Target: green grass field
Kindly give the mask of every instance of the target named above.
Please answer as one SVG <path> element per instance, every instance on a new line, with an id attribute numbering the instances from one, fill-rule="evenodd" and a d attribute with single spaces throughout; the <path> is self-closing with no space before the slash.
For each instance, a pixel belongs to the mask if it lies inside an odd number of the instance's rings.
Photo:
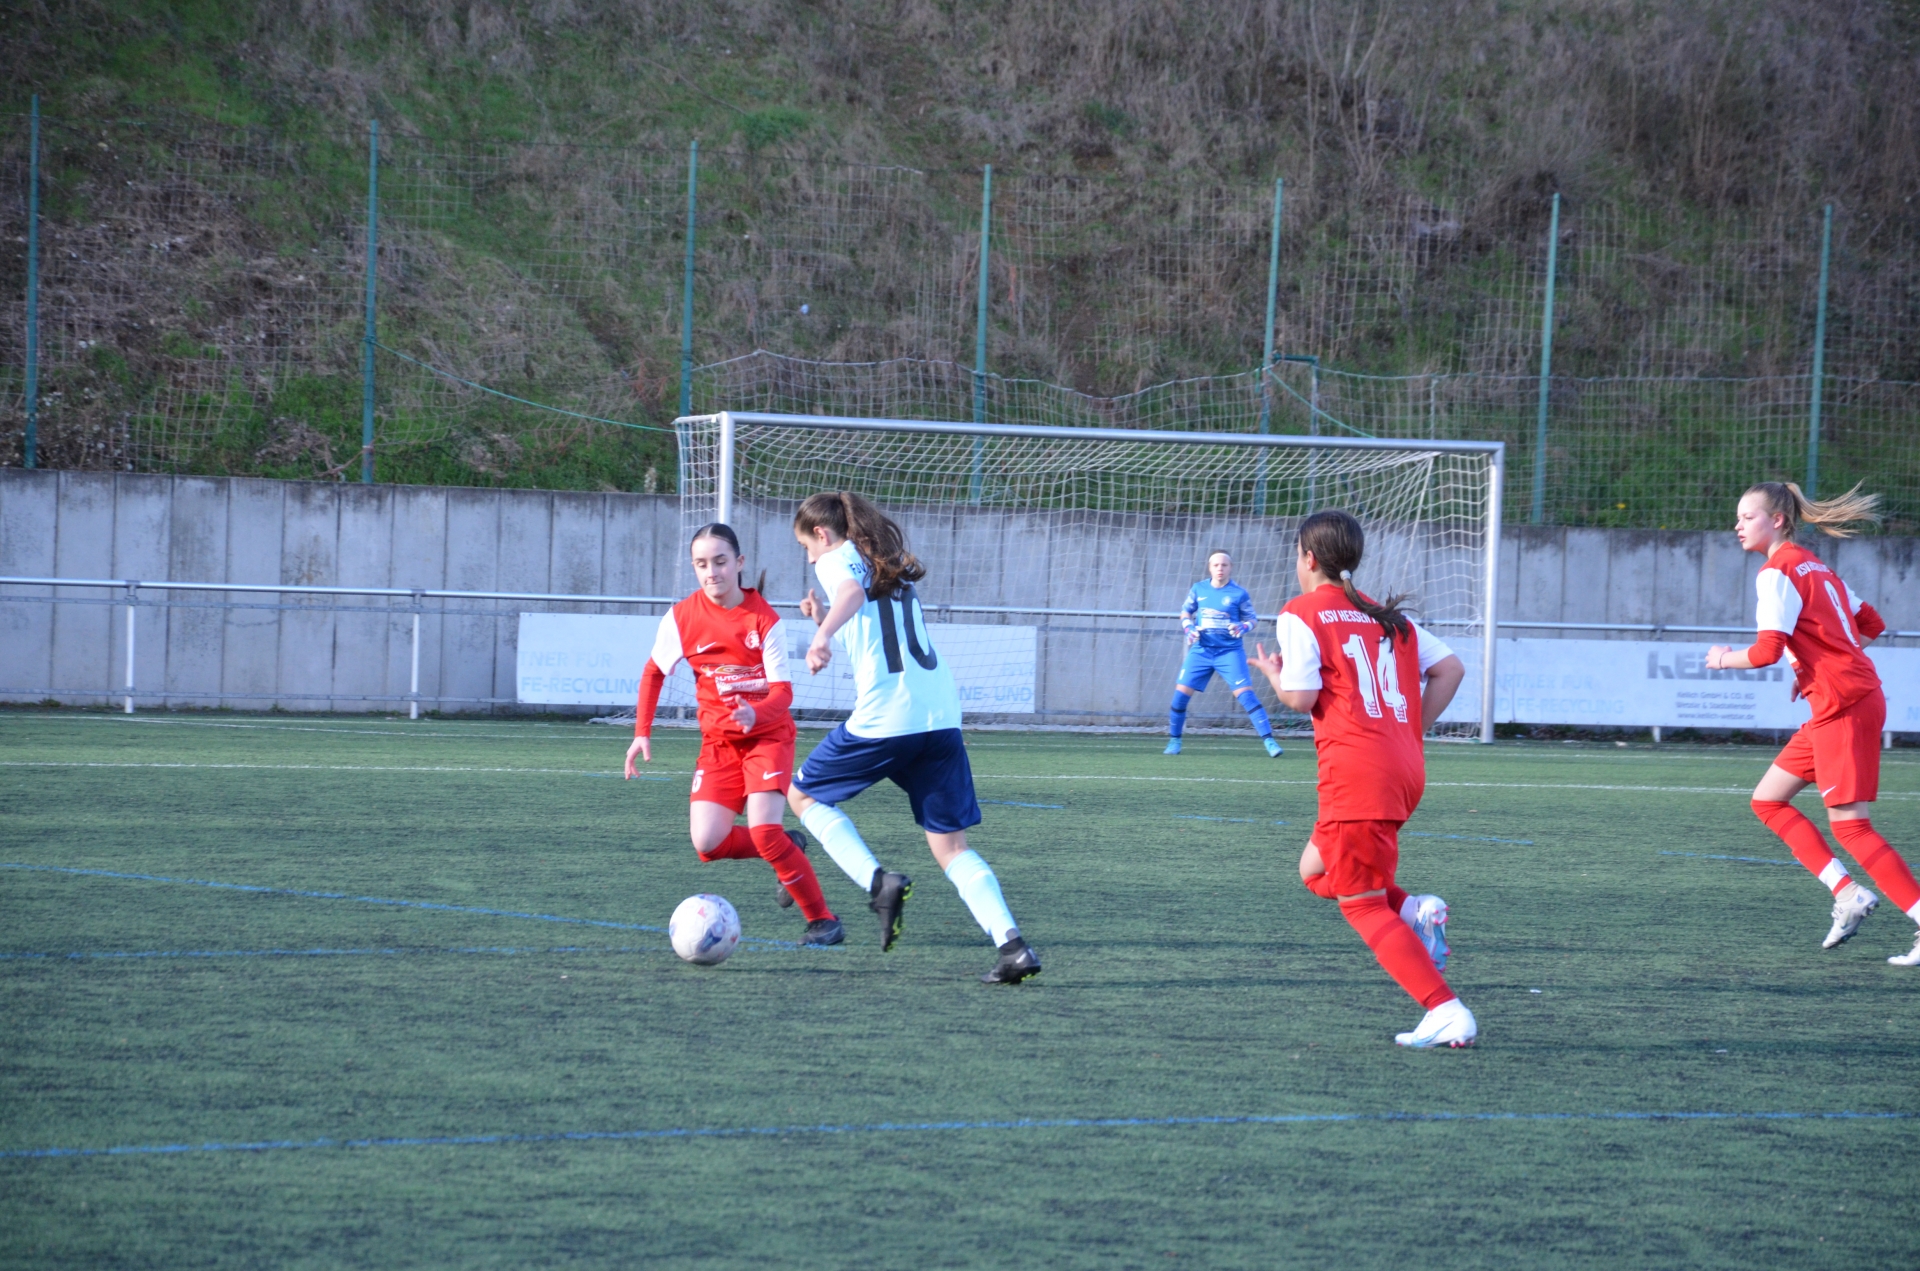
<path id="1" fill-rule="evenodd" d="M 1886 966 L 1913 931 L 1886 906 L 1850 945 L 1823 954 L 1827 898 L 1747 812 L 1745 793 L 1769 758 L 1761 749 L 1523 744 L 1432 746 L 1428 797 L 1403 842 L 1401 881 L 1452 903 L 1453 982 L 1482 1021 L 1476 1050 L 1409 1054 L 1390 1041 L 1419 1017 L 1328 903 L 1306 894 L 1293 873 L 1315 798 L 1308 742 L 1269 762 L 1250 738 L 1198 738 L 1175 760 L 1151 737 L 970 734 L 987 821 L 976 836 L 1047 970 L 1013 990 L 976 984 L 992 952 L 938 871 L 891 786 L 848 805 L 884 859 L 919 880 L 902 945 L 883 957 L 864 898 L 815 850 L 850 944 L 821 952 L 780 946 L 800 930 L 760 862 L 697 863 L 684 837 L 693 733 L 664 732 L 650 781 L 618 781 L 623 733 L 581 724 L 11 713 L 0 715 L 0 1261 L 7 1266 L 597 1265 L 790 1267 L 1911 1266 L 1919 1264 L 1920 972 Z M 717 970 L 680 964 L 659 930 L 680 898 L 701 889 L 730 896 L 755 943 Z M 1889 755 L 1877 824 L 1903 849 L 1920 848 L 1920 763 L 1910 750 Z"/>

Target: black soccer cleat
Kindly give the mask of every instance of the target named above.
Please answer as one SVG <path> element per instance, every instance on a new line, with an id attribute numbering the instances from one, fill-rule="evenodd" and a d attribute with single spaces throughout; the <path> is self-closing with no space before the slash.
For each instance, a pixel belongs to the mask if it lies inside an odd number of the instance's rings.
<path id="1" fill-rule="evenodd" d="M 994 967 L 980 976 L 981 982 L 988 984 L 1015 984 L 1040 973 L 1042 968 L 1037 953 L 1017 934 L 998 948 L 999 957 Z"/>
<path id="2" fill-rule="evenodd" d="M 905 903 L 912 893 L 912 880 L 904 874 L 882 871 L 877 874 L 871 889 L 869 908 L 880 917 L 884 952 L 892 948 L 902 932 L 904 924 L 903 912 Z"/>
<path id="3" fill-rule="evenodd" d="M 837 945 L 844 942 L 845 936 L 843 925 L 836 916 L 808 922 L 802 943 L 807 946 L 818 947 Z"/>
<path id="4" fill-rule="evenodd" d="M 808 844 L 805 836 L 795 831 L 787 830 L 786 834 L 796 847 L 804 854 L 808 851 Z M 783 885 L 777 889 L 777 903 L 782 908 L 791 908 L 795 903 L 793 898 Z"/>

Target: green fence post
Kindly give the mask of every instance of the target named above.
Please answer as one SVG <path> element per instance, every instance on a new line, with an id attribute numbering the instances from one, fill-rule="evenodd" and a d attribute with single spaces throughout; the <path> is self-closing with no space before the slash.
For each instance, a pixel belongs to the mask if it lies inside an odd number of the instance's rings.
<path id="1" fill-rule="evenodd" d="M 1269 274 L 1267 286 L 1265 333 L 1260 375 L 1261 407 L 1258 428 L 1259 434 L 1270 432 L 1272 398 L 1269 380 L 1274 356 L 1281 224 L 1283 200 L 1283 178 L 1276 178 L 1271 224 Z M 1254 497 L 1254 511 L 1256 515 L 1265 515 L 1267 499 L 1267 450 L 1263 446 L 1258 457 Z"/>
<path id="2" fill-rule="evenodd" d="M 29 193 L 28 198 L 27 270 L 25 353 L 25 428 L 23 446 L 23 466 L 30 470 L 37 466 L 38 381 L 38 176 L 40 111 L 38 95 L 31 97 Z"/>
<path id="3" fill-rule="evenodd" d="M 1819 274 L 1815 342 L 1813 353 L 1809 432 L 1805 487 L 1805 494 L 1810 498 L 1817 497 L 1819 469 L 1819 451 L 1823 396 L 1824 358 L 1828 305 L 1829 275 L 1832 217 L 1832 204 L 1827 204 L 1824 210 Z"/>
<path id="4" fill-rule="evenodd" d="M 992 166 L 988 164 L 983 166 L 983 189 L 981 210 L 976 332 L 976 358 L 974 376 L 974 422 L 986 423 L 986 391 L 989 295 L 989 260 L 992 184 Z M 977 505 L 982 499 L 984 480 L 984 438 L 976 437 L 973 443 L 970 502 Z"/>
<path id="5" fill-rule="evenodd" d="M 1556 191 L 1552 201 L 1542 333 L 1531 517 L 1532 524 L 1542 524 L 1544 517 L 1549 401 L 1551 372 L 1560 195 Z"/>
<path id="6" fill-rule="evenodd" d="M 376 309 L 377 285 L 377 198 L 379 136 L 377 118 L 369 122 L 369 149 L 367 217 L 367 256 L 365 282 L 365 305 L 363 363 L 362 482 L 371 485 L 374 480 L 375 394 L 375 359 L 377 332 Z"/>
<path id="7" fill-rule="evenodd" d="M 687 185 L 687 205 L 686 240 L 683 282 L 680 415 L 684 417 L 691 414 L 693 355 L 694 283 L 696 235 L 698 143 L 696 139 L 690 144 Z"/>

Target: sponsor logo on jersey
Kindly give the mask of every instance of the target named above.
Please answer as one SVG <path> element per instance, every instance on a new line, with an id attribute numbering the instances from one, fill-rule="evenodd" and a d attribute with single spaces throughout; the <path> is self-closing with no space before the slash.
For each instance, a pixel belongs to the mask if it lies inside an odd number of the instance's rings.
<path id="1" fill-rule="evenodd" d="M 704 653 L 721 647 L 720 642 L 707 642 L 699 645 L 694 651 L 696 655 Z"/>
<path id="2" fill-rule="evenodd" d="M 770 780 L 780 775 L 785 770 L 773 770 L 762 773 L 762 780 Z"/>

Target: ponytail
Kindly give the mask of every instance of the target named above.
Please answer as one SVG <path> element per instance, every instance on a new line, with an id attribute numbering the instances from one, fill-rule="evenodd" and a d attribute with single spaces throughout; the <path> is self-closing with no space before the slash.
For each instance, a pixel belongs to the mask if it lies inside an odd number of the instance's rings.
<path id="1" fill-rule="evenodd" d="M 1355 588 L 1352 575 L 1363 557 L 1365 542 L 1364 532 L 1358 520 L 1344 511 L 1330 510 L 1312 514 L 1302 523 L 1298 536 L 1299 550 L 1313 554 L 1321 571 L 1338 578 L 1347 599 L 1353 607 L 1379 623 L 1386 632 L 1389 640 L 1412 638 L 1412 624 L 1400 608 L 1412 597 L 1405 593 L 1388 597 L 1384 603 L 1368 600 Z"/>
<path id="2" fill-rule="evenodd" d="M 901 527 L 864 497 L 849 491 L 817 493 L 802 502 L 794 517 L 794 529 L 804 536 L 823 525 L 837 537 L 851 540 L 867 565 L 871 578 L 867 591 L 869 598 L 878 599 L 893 595 L 904 586 L 925 578 L 926 569 L 906 548 Z"/>
<path id="3" fill-rule="evenodd" d="M 1845 493 L 1822 500 L 1810 500 L 1794 482 L 1761 482 L 1750 487 L 1745 493 L 1761 495 L 1767 513 L 1784 517 L 1782 532 L 1785 541 L 1793 541 L 1799 525 L 1805 523 L 1831 537 L 1844 538 L 1854 536 L 1858 531 L 1852 527 L 1857 524 L 1878 525 L 1882 519 L 1879 509 L 1881 495 L 1859 493 L 1859 483 Z"/>

